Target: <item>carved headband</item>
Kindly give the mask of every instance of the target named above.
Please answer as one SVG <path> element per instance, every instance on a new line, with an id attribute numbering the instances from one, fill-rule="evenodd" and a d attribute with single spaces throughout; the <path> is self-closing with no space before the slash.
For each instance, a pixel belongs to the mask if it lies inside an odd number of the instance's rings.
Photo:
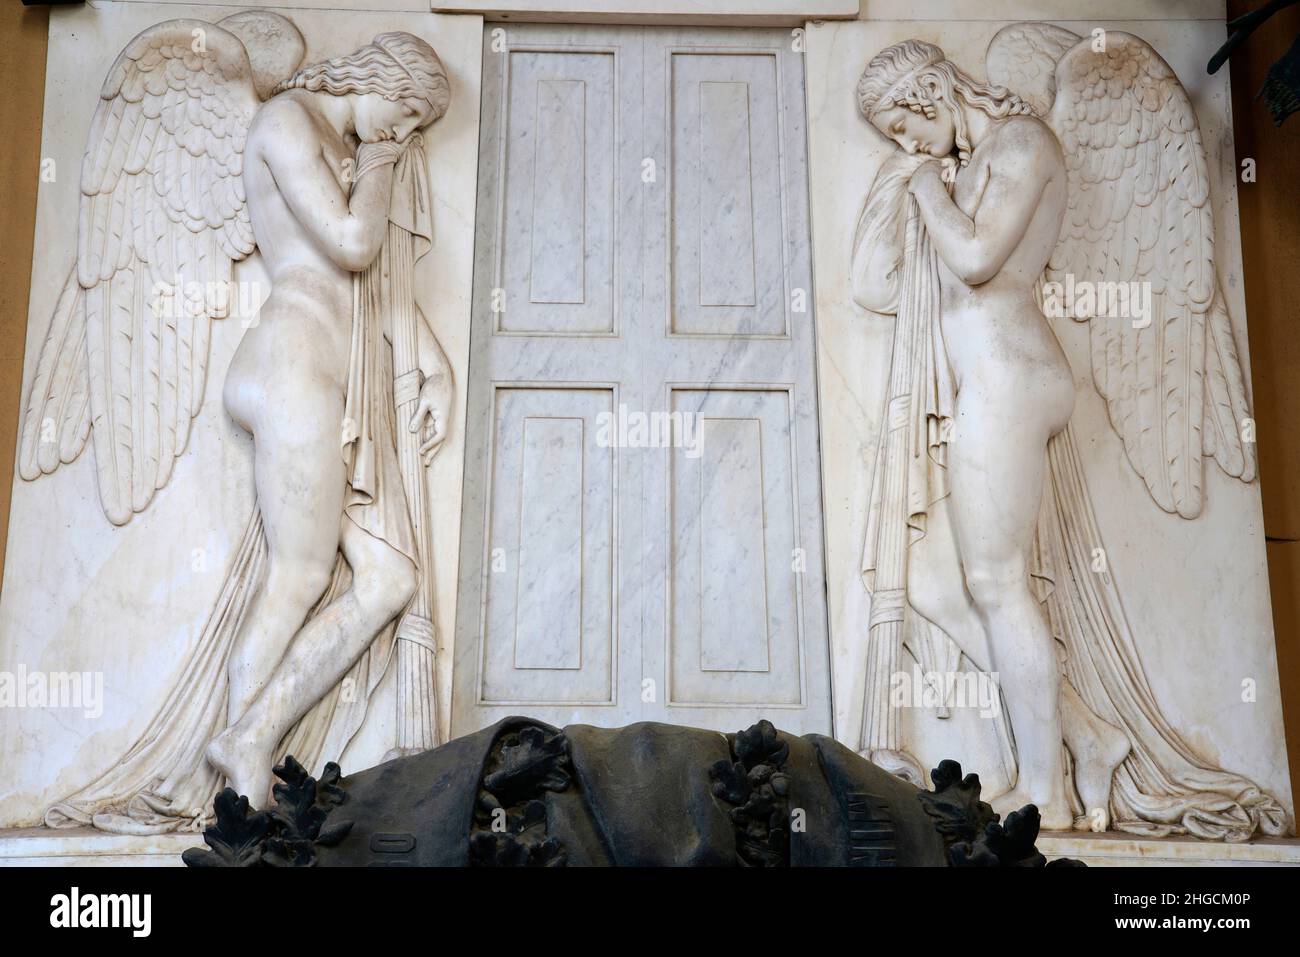
<path id="1" fill-rule="evenodd" d="M 430 105 L 434 120 L 440 118 L 442 110 L 445 109 L 445 104 L 441 107 L 427 90 L 424 83 L 417 78 L 413 72 L 404 62 L 400 54 L 386 45 L 384 41 L 377 37 L 372 41 L 401 68 L 408 76 L 417 90 L 422 91 L 419 96 Z"/>
<path id="2" fill-rule="evenodd" d="M 873 118 L 880 110 L 883 104 L 892 99 L 894 95 L 898 92 L 920 71 L 931 68 L 941 61 L 925 63 L 910 70 L 897 80 L 877 99 L 876 103 L 866 115 L 867 120 Z"/>

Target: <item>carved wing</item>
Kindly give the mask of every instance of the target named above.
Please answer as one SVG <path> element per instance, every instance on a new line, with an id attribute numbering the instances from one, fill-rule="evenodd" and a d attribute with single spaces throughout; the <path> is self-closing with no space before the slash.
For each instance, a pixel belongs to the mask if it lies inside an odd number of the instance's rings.
<path id="1" fill-rule="evenodd" d="M 235 35 L 215 25 L 193 20 L 172 20 L 153 26 L 130 41 L 109 72 L 92 122 L 82 166 L 77 263 L 60 297 L 25 406 L 20 451 L 20 474 L 29 481 L 77 458 L 92 430 L 101 499 L 107 518 L 120 526 L 145 507 L 168 480 L 176 457 L 184 450 L 204 392 L 211 320 L 226 315 L 233 262 L 246 258 L 255 245 L 244 196 L 242 162 L 247 129 L 259 104 L 247 51 Z"/>
<path id="2" fill-rule="evenodd" d="M 1124 32 L 1106 32 L 1104 52 L 1095 52 L 1091 38 L 1077 43 L 1061 57 L 1055 73 L 1056 96 L 1047 120 L 1063 144 L 1070 198 L 1061 237 L 1048 266 L 1047 279 L 1066 288 L 1087 281 L 1093 294 L 1062 302 L 1067 314 L 1089 323 L 1093 377 L 1129 459 L 1161 509 L 1192 519 L 1201 513 L 1204 499 L 1204 456 L 1212 456 L 1228 475 L 1252 482 L 1256 471 L 1254 445 L 1241 438 L 1249 412 L 1245 380 L 1215 266 L 1214 229 L 1207 162 L 1195 112 L 1181 83 L 1166 62 L 1145 41 Z M 1150 315 L 1093 315 L 1103 294 L 1119 292 L 1114 283 L 1140 283 L 1136 290 L 1150 289 Z"/>
<path id="3" fill-rule="evenodd" d="M 1009 89 L 1030 105 L 1040 117 L 1047 117 L 1056 94 L 1056 67 L 1063 54 L 1079 42 L 1080 37 L 1071 31 L 1048 23 L 1014 23 L 1000 30 L 990 42 L 986 52 L 987 79 L 991 83 Z"/>

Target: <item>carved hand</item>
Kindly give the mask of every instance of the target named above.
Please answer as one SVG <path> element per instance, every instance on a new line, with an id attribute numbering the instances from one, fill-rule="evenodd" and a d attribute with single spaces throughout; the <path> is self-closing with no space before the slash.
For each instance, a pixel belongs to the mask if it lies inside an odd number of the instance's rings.
<path id="1" fill-rule="evenodd" d="M 944 164 L 938 159 L 927 159 L 918 166 L 909 180 L 908 191 L 914 195 L 920 191 L 927 188 L 929 183 L 936 183 L 942 187 L 944 182 Z"/>
<path id="2" fill-rule="evenodd" d="M 426 378 L 421 387 L 417 407 L 409 426 L 410 432 L 416 432 L 425 427 L 419 451 L 424 460 L 425 466 L 429 465 L 448 432 L 448 414 L 452 403 L 451 384 L 448 377 L 440 375 Z"/>

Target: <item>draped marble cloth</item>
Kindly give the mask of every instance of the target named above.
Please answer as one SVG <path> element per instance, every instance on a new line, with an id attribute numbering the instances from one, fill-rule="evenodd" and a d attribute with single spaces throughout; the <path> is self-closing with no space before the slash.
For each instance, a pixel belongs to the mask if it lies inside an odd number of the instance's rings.
<path id="1" fill-rule="evenodd" d="M 227 727 L 227 662 L 251 601 L 264 581 L 268 547 L 259 510 L 254 510 L 200 639 L 160 710 L 121 761 L 79 792 L 47 809 L 44 819 L 47 827 L 93 826 L 106 831 L 141 834 L 200 828 L 211 820 L 211 807 L 223 781 L 203 756 L 208 743 Z M 425 150 L 417 134 L 396 166 L 387 238 L 375 263 L 354 276 L 353 322 L 341 451 L 348 468 L 345 518 L 408 556 L 419 567 L 418 554 L 397 455 L 392 356 L 384 341 L 387 321 L 400 309 L 415 310 L 410 269 L 433 245 Z M 277 755 L 291 754 L 318 776 L 327 760 L 337 760 L 362 724 L 370 698 L 389 665 L 395 645 L 396 620 L 383 629 L 342 680 L 304 715 L 281 742 Z M 340 552 L 329 587 L 308 615 L 308 622 L 350 586 L 351 573 Z"/>
<path id="2" fill-rule="evenodd" d="M 1244 841 L 1257 831 L 1272 835 L 1283 834 L 1286 813 L 1275 799 L 1246 778 L 1211 766 L 1196 754 L 1164 717 L 1146 678 L 1116 586 L 1109 572 L 1092 571 L 1092 549 L 1101 543 L 1072 427 L 1068 426 L 1047 443 L 1048 467 L 1036 536 L 1029 562 L 1035 593 L 1045 607 L 1052 633 L 1059 642 L 1064 675 L 1090 709 L 1127 735 L 1133 749 L 1114 773 L 1109 809 L 1114 829 L 1144 835 L 1190 834 L 1207 840 Z M 887 468 L 906 483 L 908 546 L 925 536 L 927 514 L 948 494 L 946 446 L 957 397 L 941 332 L 938 262 L 908 191 L 901 166 L 883 171 L 868 201 L 908 203 L 896 321 L 914 321 L 908 453 L 901 462 L 889 462 L 884 451 L 888 429 L 882 428 L 870 503 L 862 570 L 863 580 L 875 600 L 875 572 L 885 547 L 880 531 Z M 949 662 L 956 663 L 956 645 L 909 606 L 904 609 L 908 644 L 923 662 L 945 655 L 931 644 L 947 645 Z M 867 237 L 865 208 L 855 239 L 855 258 Z M 1014 754 L 1003 722 L 997 722 L 1002 752 Z M 1074 790 L 1071 768 L 1068 789 L 1077 816 L 1084 811 Z"/>

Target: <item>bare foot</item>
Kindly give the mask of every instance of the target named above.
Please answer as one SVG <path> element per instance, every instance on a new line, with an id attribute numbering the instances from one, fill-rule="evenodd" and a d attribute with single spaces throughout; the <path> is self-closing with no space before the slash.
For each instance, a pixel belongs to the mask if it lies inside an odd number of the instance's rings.
<path id="1" fill-rule="evenodd" d="M 1002 794 L 989 798 L 988 802 L 1003 820 L 1008 813 L 1019 810 L 1023 805 L 1034 803 L 1027 793 L 1017 788 L 1013 788 Z"/>
<path id="2" fill-rule="evenodd" d="M 1109 798 L 1114 771 L 1132 749 L 1126 735 L 1117 728 L 1098 719 L 1090 729 L 1094 732 L 1072 747 L 1076 788 L 1085 809 L 1085 815 L 1075 825 L 1076 829 L 1102 832 L 1109 828 Z"/>
<path id="3" fill-rule="evenodd" d="M 256 808 L 267 807 L 271 785 L 273 756 L 269 753 L 265 753 L 256 739 L 240 732 L 238 724 L 219 734 L 207 747 L 205 755 L 209 763 L 225 777 L 228 786 L 249 799 L 250 805 Z"/>
<path id="4" fill-rule="evenodd" d="M 1069 830 L 1074 823 L 1073 816 L 1068 805 L 1064 800 L 1052 801 L 1036 800 L 1033 796 L 1017 787 L 988 801 L 1004 822 L 1010 812 L 1021 810 L 1025 805 L 1034 804 L 1039 809 L 1041 830 Z"/>

